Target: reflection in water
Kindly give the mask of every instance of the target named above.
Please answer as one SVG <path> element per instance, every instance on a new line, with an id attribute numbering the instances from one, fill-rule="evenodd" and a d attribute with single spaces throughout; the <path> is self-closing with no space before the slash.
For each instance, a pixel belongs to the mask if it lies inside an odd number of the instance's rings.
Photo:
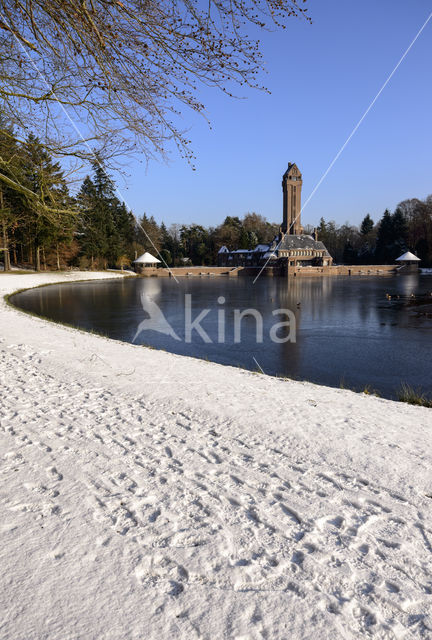
<path id="1" fill-rule="evenodd" d="M 174 352 L 256 370 L 256 360 L 266 373 L 309 380 L 317 383 L 338 386 L 343 382 L 345 386 L 362 389 L 367 385 L 392 398 L 402 381 L 430 393 L 432 350 L 430 339 L 432 326 L 431 320 L 417 315 L 414 310 L 394 304 L 386 299 L 386 293 L 405 296 L 432 291 L 432 275 L 412 275 L 400 277 L 318 278 L 291 279 L 261 278 L 254 285 L 249 278 L 185 278 L 177 282 L 166 278 L 146 278 L 57 285 L 29 291 L 15 296 L 13 302 L 19 306 L 53 319 L 100 332 L 116 339 L 132 342 L 140 322 L 148 317 L 141 305 L 141 293 L 149 296 L 159 307 L 181 340 L 148 329 L 138 336 L 138 342 Z M 287 318 L 272 316 L 274 309 L 289 309 L 295 314 L 297 333 L 296 343 L 277 344 L 268 339 L 272 325 Z M 213 342 L 207 345 L 197 333 L 193 331 L 191 344 L 185 342 L 185 293 L 191 294 L 192 318 L 196 318 L 204 309 L 209 310 L 200 324 Z M 264 344 L 256 344 L 256 320 L 252 317 L 243 318 L 241 328 L 242 341 L 238 345 L 234 340 L 234 323 L 235 311 L 249 308 L 257 309 L 263 317 Z M 218 313 L 225 313 L 226 331 L 223 345 L 218 340 Z M 217 303 L 220 296 L 225 297 L 225 304 Z"/>

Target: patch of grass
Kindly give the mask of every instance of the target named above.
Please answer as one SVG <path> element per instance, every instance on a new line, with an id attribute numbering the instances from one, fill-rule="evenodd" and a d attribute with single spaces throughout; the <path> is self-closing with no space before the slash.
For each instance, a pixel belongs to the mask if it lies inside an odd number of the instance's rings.
<path id="1" fill-rule="evenodd" d="M 423 406 L 423 407 L 432 408 L 432 399 L 427 397 L 424 393 L 406 384 L 402 384 L 400 389 L 398 393 L 398 400 L 412 405 Z"/>
<path id="2" fill-rule="evenodd" d="M 352 391 L 356 393 L 362 393 L 368 395 L 374 396 L 380 398 L 381 396 L 380 392 L 375 389 L 369 385 L 365 385 L 364 389 L 352 387 L 346 384 L 344 376 L 340 379 L 339 388 L 341 389 L 348 390 Z"/>
<path id="3" fill-rule="evenodd" d="M 372 395 L 376 397 L 381 397 L 379 392 L 371 387 L 370 385 L 366 385 L 363 390 L 363 393 L 367 395 Z"/>

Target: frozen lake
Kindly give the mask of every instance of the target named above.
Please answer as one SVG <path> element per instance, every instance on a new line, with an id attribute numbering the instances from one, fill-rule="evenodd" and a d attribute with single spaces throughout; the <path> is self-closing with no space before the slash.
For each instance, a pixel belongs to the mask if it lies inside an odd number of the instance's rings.
<path id="1" fill-rule="evenodd" d="M 394 397 L 403 382 L 429 394 L 431 390 L 432 366 L 432 319 L 418 314 L 416 308 L 403 306 L 394 301 L 396 295 L 422 294 L 432 291 L 432 274 L 406 276 L 345 278 L 341 277 L 290 279 L 261 277 L 254 285 L 250 278 L 206 277 L 181 278 L 177 284 L 172 278 L 135 278 L 83 283 L 54 285 L 17 294 L 11 301 L 19 307 L 51 319 L 104 334 L 115 339 L 132 342 L 141 322 L 149 316 L 143 309 L 142 295 L 150 313 L 159 308 L 172 330 L 172 335 L 143 326 L 135 342 L 173 352 L 254 370 L 262 369 L 267 374 L 307 380 L 321 384 L 362 390 L 367 386 L 386 397 Z M 290 328 L 296 342 L 274 342 L 269 332 L 276 323 L 287 320 L 287 316 L 272 314 L 275 309 L 290 310 L 294 316 Z M 192 329 L 190 342 L 185 333 L 185 295 L 190 295 L 190 311 L 192 322 L 204 310 L 206 315 L 201 322 L 202 333 Z M 234 328 L 236 314 L 251 308 L 257 313 L 242 318 L 236 342 Z M 262 342 L 257 342 L 257 317 L 262 318 Z M 153 327 L 164 329 L 168 326 L 159 314 Z M 279 339 L 289 335 L 287 330 L 274 333 Z M 387 292 L 393 295 L 392 302 L 386 298 Z"/>

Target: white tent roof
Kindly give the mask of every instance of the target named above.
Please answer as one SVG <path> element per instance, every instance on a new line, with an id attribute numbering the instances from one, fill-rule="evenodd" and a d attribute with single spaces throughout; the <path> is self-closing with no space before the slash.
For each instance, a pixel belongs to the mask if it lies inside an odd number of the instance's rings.
<path id="1" fill-rule="evenodd" d="M 412 253 L 408 251 L 398 258 L 397 259 L 396 261 L 420 261 L 420 259 Z"/>
<path id="2" fill-rule="evenodd" d="M 154 264 L 162 262 L 156 258 L 151 254 L 147 252 L 145 252 L 145 253 L 135 260 L 134 263 L 143 264 Z"/>
<path id="3" fill-rule="evenodd" d="M 222 246 L 219 250 L 218 252 L 219 254 L 222 253 L 229 253 L 229 249 L 225 246 Z"/>

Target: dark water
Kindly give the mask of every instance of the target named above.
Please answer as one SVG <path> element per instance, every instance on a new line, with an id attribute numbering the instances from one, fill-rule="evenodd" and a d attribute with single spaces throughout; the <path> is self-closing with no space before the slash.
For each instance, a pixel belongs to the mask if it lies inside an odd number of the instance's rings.
<path id="1" fill-rule="evenodd" d="M 344 386 L 362 391 L 366 385 L 386 397 L 395 397 L 402 382 L 430 395 L 432 387 L 432 319 L 418 316 L 415 309 L 402 307 L 386 299 L 385 293 L 409 295 L 432 291 L 432 274 L 375 278 L 313 278 L 292 280 L 261 278 L 254 284 L 250 278 L 205 277 L 181 278 L 178 283 L 169 278 L 143 278 L 57 285 L 28 291 L 15 295 L 11 301 L 19 307 L 52 319 L 105 334 L 114 339 L 132 342 L 140 322 L 148 317 L 141 304 L 141 294 L 145 293 L 158 305 L 181 340 L 150 329 L 141 332 L 136 342 L 178 353 L 254 370 L 260 366 L 265 373 L 307 380 L 331 386 Z M 295 314 L 296 343 L 277 344 L 269 338 L 271 326 L 287 318 L 272 315 L 272 311 L 280 308 L 292 310 Z M 209 345 L 193 330 L 191 343 L 185 343 L 185 293 L 191 294 L 192 320 L 204 309 L 211 309 L 201 325 L 212 341 Z M 252 317 L 244 317 L 241 324 L 241 343 L 234 343 L 234 312 L 255 308 L 263 317 L 263 344 L 256 343 L 256 320 Z M 218 342 L 218 309 L 225 315 L 225 343 Z M 221 295 L 227 300 L 223 305 L 217 302 Z M 284 335 L 282 330 L 276 334 L 280 337 Z"/>

